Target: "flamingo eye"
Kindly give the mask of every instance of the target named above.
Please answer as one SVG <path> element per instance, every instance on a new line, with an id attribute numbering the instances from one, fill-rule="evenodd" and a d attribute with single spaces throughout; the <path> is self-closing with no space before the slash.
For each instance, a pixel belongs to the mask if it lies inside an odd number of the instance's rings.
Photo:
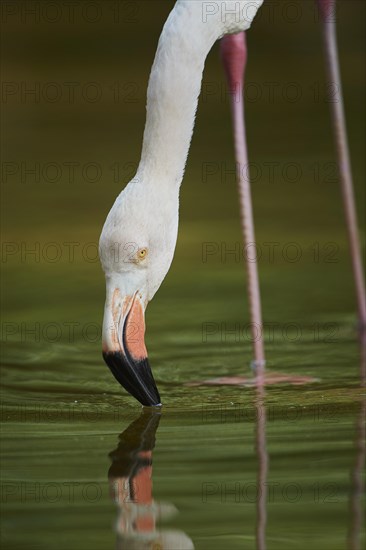
<path id="1" fill-rule="evenodd" d="M 145 259 L 147 255 L 147 248 L 142 248 L 138 251 L 137 255 L 139 260 Z"/>

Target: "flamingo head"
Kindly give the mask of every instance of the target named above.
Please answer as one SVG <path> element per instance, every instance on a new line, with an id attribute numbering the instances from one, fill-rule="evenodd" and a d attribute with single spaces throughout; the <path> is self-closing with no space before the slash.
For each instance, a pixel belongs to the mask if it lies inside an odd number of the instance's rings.
<path id="1" fill-rule="evenodd" d="M 108 215 L 101 234 L 99 245 L 99 253 L 106 280 L 106 298 L 103 325 L 103 357 L 118 382 L 144 406 L 161 406 L 160 398 L 148 360 L 144 341 L 145 327 L 144 313 L 148 303 L 160 286 L 169 269 L 174 253 L 177 236 L 178 218 L 178 198 L 160 197 L 153 193 L 153 187 L 147 189 L 137 181 L 132 181 L 119 196 Z"/>

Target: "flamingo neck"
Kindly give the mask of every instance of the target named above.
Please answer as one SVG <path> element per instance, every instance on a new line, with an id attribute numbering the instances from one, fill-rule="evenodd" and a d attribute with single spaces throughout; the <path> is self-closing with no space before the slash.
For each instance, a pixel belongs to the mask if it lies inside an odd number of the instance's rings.
<path id="1" fill-rule="evenodd" d="M 156 54 L 150 76 L 147 94 L 147 116 L 143 140 L 142 153 L 136 179 L 148 184 L 155 181 L 161 188 L 166 183 L 170 189 L 179 189 L 183 176 L 192 135 L 205 60 L 214 42 L 226 34 L 248 29 L 263 0 L 231 1 L 216 3 L 187 0 L 178 0 L 167 20 L 160 37 Z"/>

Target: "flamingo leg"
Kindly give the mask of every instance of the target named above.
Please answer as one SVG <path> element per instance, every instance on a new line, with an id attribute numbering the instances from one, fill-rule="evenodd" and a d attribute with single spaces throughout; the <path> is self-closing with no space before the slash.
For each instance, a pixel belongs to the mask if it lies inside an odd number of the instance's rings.
<path id="1" fill-rule="evenodd" d="M 340 74 L 336 33 L 335 10 L 335 0 L 318 0 L 323 29 L 324 46 L 328 79 L 333 85 L 337 93 L 336 98 L 330 103 L 334 135 L 338 161 L 338 165 L 347 229 L 357 300 L 359 325 L 361 332 L 366 330 L 366 297 L 357 220 L 350 158 L 346 127 L 341 79 Z"/>
<path id="2" fill-rule="evenodd" d="M 265 361 L 264 340 L 258 270 L 256 256 L 255 237 L 252 206 L 251 192 L 248 165 L 248 158 L 245 127 L 243 89 L 247 52 L 245 32 L 232 35 L 226 35 L 221 39 L 220 48 L 221 57 L 226 74 L 230 94 L 233 125 L 236 163 L 239 192 L 241 221 L 246 253 L 247 287 L 251 322 L 251 329 L 253 344 L 254 360 L 252 364 L 258 381 L 264 377 Z"/>

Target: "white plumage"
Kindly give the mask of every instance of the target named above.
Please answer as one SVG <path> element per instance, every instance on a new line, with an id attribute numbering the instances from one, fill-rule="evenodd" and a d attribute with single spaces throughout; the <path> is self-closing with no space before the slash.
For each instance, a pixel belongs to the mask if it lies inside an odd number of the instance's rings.
<path id="1" fill-rule="evenodd" d="M 107 299 L 106 308 L 110 307 L 110 297 L 118 287 L 123 295 L 139 292 L 145 305 L 151 300 L 166 275 L 172 261 L 177 238 L 179 198 L 179 188 L 182 180 L 193 129 L 205 60 L 214 42 L 227 33 L 234 33 L 248 29 L 263 0 L 208 2 L 197 0 L 179 0 L 167 19 L 160 38 L 150 77 L 147 94 L 147 115 L 140 163 L 136 175 L 117 198 L 107 217 L 100 239 L 100 257 L 107 279 Z M 148 248 L 147 257 L 141 260 L 134 257 L 133 251 L 137 253 L 142 248 Z"/>

